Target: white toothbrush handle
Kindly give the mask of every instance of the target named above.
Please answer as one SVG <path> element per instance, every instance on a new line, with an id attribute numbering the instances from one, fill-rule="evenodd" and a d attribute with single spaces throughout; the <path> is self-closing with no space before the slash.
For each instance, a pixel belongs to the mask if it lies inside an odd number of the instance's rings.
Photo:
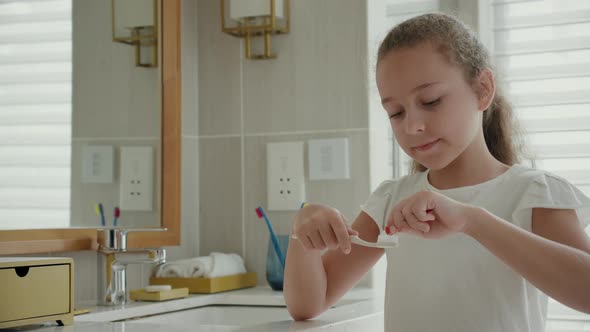
<path id="1" fill-rule="evenodd" d="M 366 241 L 355 235 L 351 236 L 350 235 L 351 242 L 362 246 L 376 248 L 390 248 L 397 247 L 397 243 L 386 243 L 372 242 Z M 290 238 L 297 240 L 298 238 L 296 234 L 292 234 Z"/>
<path id="2" fill-rule="evenodd" d="M 351 242 L 356 244 L 359 245 L 367 247 L 380 248 L 381 246 L 376 242 L 372 242 L 366 241 L 357 236 L 351 236 Z"/>

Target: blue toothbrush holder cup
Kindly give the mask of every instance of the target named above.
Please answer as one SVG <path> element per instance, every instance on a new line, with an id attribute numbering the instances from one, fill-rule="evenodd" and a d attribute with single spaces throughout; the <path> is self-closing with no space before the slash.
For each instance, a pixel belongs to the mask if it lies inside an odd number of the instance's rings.
<path id="1" fill-rule="evenodd" d="M 268 245 L 266 265 L 266 277 L 267 281 L 273 290 L 278 291 L 283 291 L 283 283 L 284 269 L 274 248 L 271 238 L 269 236 Z M 289 241 L 289 235 L 277 235 L 279 246 L 285 258 L 287 254 L 288 245 Z"/>

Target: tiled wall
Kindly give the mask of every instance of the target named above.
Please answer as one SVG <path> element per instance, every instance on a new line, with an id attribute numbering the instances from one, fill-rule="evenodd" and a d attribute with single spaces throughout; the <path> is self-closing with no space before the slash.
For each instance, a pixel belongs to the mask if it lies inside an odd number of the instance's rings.
<path id="1" fill-rule="evenodd" d="M 350 145 L 351 178 L 347 180 L 306 181 L 306 197 L 308 201 L 325 203 L 340 209 L 349 220 L 353 220 L 359 212 L 359 206 L 370 193 L 369 168 L 369 129 L 367 73 L 367 34 L 366 1 L 350 0 L 291 0 L 291 31 L 288 35 L 273 37 L 273 49 L 279 54 L 276 60 L 255 61 L 244 59 L 243 41 L 220 32 L 219 1 L 198 1 L 199 103 L 199 187 L 201 207 L 199 211 L 200 233 L 200 254 L 206 254 L 212 251 L 235 252 L 244 255 L 248 269 L 257 272 L 259 284 L 265 284 L 265 264 L 268 236 L 264 222 L 258 219 L 254 210 L 260 204 L 266 205 L 266 144 L 270 142 L 291 141 L 304 141 L 317 138 L 348 137 Z M 269 217 L 279 233 L 288 233 L 293 213 L 269 211 Z"/>

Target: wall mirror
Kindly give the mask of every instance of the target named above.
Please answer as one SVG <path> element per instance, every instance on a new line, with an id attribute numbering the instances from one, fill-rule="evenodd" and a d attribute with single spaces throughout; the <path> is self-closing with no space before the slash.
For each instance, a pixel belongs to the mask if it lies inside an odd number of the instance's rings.
<path id="1" fill-rule="evenodd" d="M 119 1 L 67 0 L 0 0 L 0 155 L 0 255 L 26 253 L 91 249 L 95 247 L 97 228 L 113 226 L 114 207 L 121 209 L 116 226 L 127 228 L 168 228 L 167 232 L 137 233 L 130 235 L 130 246 L 177 245 L 180 238 L 180 0 L 126 1 L 137 8 L 125 11 Z M 134 178 L 145 171 L 149 183 L 137 183 Z M 100 203 L 103 209 L 104 224 L 95 207 Z M 126 42 L 117 39 L 127 31 Z M 145 194 L 138 201 L 130 195 Z M 138 12 L 148 13 L 142 18 L 135 17 Z"/>

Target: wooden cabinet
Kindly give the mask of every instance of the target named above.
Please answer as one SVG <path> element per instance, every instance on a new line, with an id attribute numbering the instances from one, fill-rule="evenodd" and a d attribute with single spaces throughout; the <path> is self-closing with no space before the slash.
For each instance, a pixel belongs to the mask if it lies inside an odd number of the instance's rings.
<path id="1" fill-rule="evenodd" d="M 73 260 L 69 258 L 0 257 L 0 328 L 4 328 L 50 321 L 56 321 L 61 325 L 71 325 L 73 321 Z"/>

